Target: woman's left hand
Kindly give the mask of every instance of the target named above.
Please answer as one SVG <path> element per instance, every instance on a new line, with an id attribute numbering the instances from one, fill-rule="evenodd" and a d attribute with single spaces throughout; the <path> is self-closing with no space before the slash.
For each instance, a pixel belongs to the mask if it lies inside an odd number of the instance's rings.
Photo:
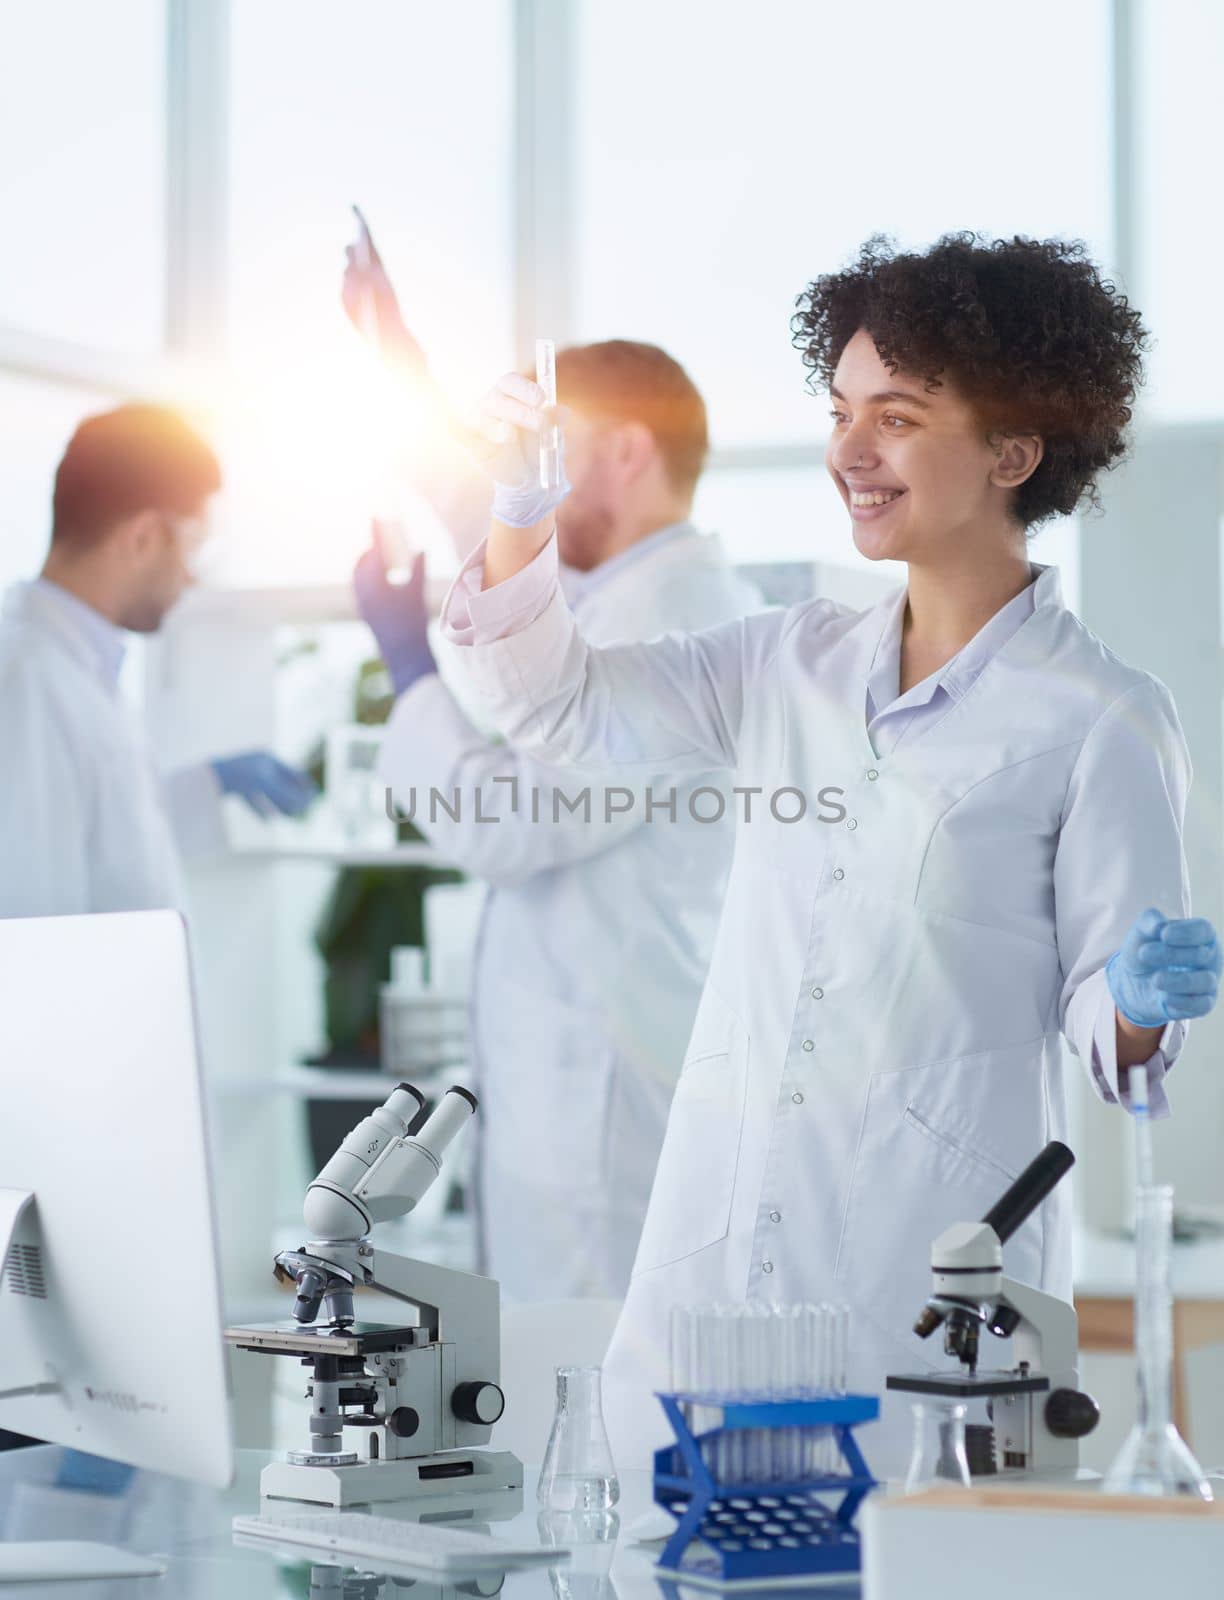
<path id="1" fill-rule="evenodd" d="M 1119 1012 L 1131 1023 L 1145 1028 L 1162 1027 L 1170 1021 L 1204 1017 L 1215 1007 L 1224 957 L 1212 923 L 1204 918 L 1165 918 L 1157 909 L 1147 909 L 1136 920 L 1121 947 L 1106 965 L 1107 984 Z"/>

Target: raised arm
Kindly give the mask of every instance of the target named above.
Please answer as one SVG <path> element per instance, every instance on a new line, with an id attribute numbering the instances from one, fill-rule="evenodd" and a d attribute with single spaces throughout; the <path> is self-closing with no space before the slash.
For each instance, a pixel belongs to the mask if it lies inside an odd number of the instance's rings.
<path id="1" fill-rule="evenodd" d="M 400 409 L 403 437 L 393 468 L 403 488 L 414 492 L 446 527 L 460 556 L 466 556 L 487 532 L 491 491 L 489 480 L 451 425 L 450 404 L 430 369 L 425 350 L 404 316 L 395 288 L 363 218 L 357 213 L 359 229 L 355 242 L 346 248 L 340 299 L 345 313 L 381 364 L 387 379 L 386 398 Z"/>
<path id="2" fill-rule="evenodd" d="M 776 613 L 740 621 L 697 634 L 672 634 L 654 642 L 591 649 L 581 637 L 558 586 L 554 512 L 569 490 L 563 472 L 559 489 L 540 486 L 538 435 L 545 416 L 541 388 L 513 373 L 489 391 L 471 424 L 472 448 L 494 483 L 493 522 L 488 540 L 466 563 L 444 605 L 441 633 L 454 671 L 466 684 L 465 694 L 497 730 L 530 754 L 549 762 L 644 777 L 661 772 L 680 774 L 736 766 L 747 676 L 777 627 Z"/>
<path id="3" fill-rule="evenodd" d="M 473 552 L 444 604 L 441 634 L 449 669 L 462 681 L 464 698 L 491 725 L 523 751 L 550 763 L 641 780 L 663 772 L 681 775 L 737 766 L 747 685 L 778 631 L 780 613 L 762 613 L 696 633 L 672 633 L 654 641 L 593 648 L 585 642 L 558 586 L 556 543 L 551 537 L 531 562 L 497 586 L 484 586 L 484 549 Z"/>

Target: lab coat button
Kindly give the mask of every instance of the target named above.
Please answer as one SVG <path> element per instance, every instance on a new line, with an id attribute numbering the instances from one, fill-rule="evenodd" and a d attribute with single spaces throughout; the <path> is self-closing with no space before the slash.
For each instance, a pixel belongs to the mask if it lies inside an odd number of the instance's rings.
<path id="1" fill-rule="evenodd" d="M 844 869 L 838 868 L 834 870 L 832 875 L 835 881 L 841 881 L 844 877 Z"/>
<path id="2" fill-rule="evenodd" d="M 814 987 L 811 991 L 812 998 L 819 1000 L 823 998 L 824 992 L 821 987 Z"/>
<path id="3" fill-rule="evenodd" d="M 769 1213 L 771 1222 L 778 1223 L 781 1221 L 781 1212 L 775 1209 Z"/>
<path id="4" fill-rule="evenodd" d="M 847 828 L 851 831 L 856 830 L 858 825 L 856 818 L 850 818 L 847 822 Z"/>
<path id="5" fill-rule="evenodd" d="M 867 769 L 866 776 L 869 781 L 875 781 L 878 777 L 878 769 Z"/>
<path id="6" fill-rule="evenodd" d="M 762 1262 L 762 1271 L 765 1273 L 772 1273 L 773 1269 L 773 1262 L 767 1259 Z"/>
<path id="7" fill-rule="evenodd" d="M 810 1039 L 805 1039 L 802 1043 L 802 1047 L 804 1051 L 811 1052 L 814 1048 L 814 1041 Z"/>
<path id="8" fill-rule="evenodd" d="M 797 1091 L 792 1094 L 792 1100 L 796 1105 L 800 1105 L 804 1102 L 804 1097 L 802 1093 Z"/>

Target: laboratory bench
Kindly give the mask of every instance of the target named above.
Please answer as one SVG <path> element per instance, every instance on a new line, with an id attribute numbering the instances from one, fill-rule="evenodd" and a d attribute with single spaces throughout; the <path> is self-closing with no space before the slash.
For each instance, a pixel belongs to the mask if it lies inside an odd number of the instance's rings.
<path id="1" fill-rule="evenodd" d="M 569 1559 L 497 1574 L 392 1576 L 357 1558 L 254 1548 L 235 1541 L 232 1518 L 260 1512 L 259 1477 L 269 1452 L 237 1451 L 235 1480 L 227 1490 L 209 1489 L 151 1471 L 121 1474 L 108 1493 L 56 1486 L 66 1452 L 54 1445 L 0 1452 L 0 1540 L 90 1539 L 163 1560 L 168 1570 L 159 1577 L 2 1585 L 5 1600 L 319 1600 L 393 1600 L 411 1590 L 422 1600 L 698 1600 L 719 1591 L 659 1576 L 654 1568 L 659 1545 L 639 1542 L 634 1526 L 652 1507 L 650 1477 L 642 1471 L 621 1474 L 621 1502 L 604 1527 L 609 1537 L 579 1543 L 565 1518 L 541 1521 L 533 1500 L 538 1468 L 527 1467 L 517 1510 L 502 1494 L 489 1496 L 487 1519 L 476 1496 L 455 1523 L 517 1542 L 569 1547 Z M 1178 1590 L 1188 1600 L 1217 1595 L 1218 1548 L 1224 1548 L 1224 1507 L 1199 1507 L 1207 1521 L 1187 1523 L 1181 1502 L 1130 1503 L 1117 1515 L 1078 1516 L 1063 1502 L 1044 1506 L 1040 1496 L 1018 1522 L 1004 1510 L 1008 1495 L 985 1490 L 980 1507 L 958 1497 L 966 1491 L 933 1491 L 924 1502 L 870 1498 L 861 1516 L 867 1539 L 877 1539 L 866 1600 L 944 1600 L 951 1576 L 997 1572 L 983 1581 L 992 1593 L 1029 1598 L 1037 1580 L 1051 1596 L 1087 1595 L 1100 1587 L 1124 1600 L 1146 1600 L 1162 1586 L 1152 1578 L 1173 1549 L 1185 1549 Z M 731 1590 L 739 1597 L 834 1596 L 847 1600 L 865 1594 L 857 1575 Z M 406 1502 L 370 1507 L 375 1516 L 412 1518 Z M 1001 1540 L 1008 1548 L 1010 1573 L 997 1571 Z M 280 1501 L 286 1512 L 327 1510 Z"/>
<path id="2" fill-rule="evenodd" d="M 260 1512 L 259 1478 L 270 1452 L 238 1450 L 235 1483 L 225 1491 L 209 1489 L 153 1472 L 135 1471 L 119 1493 L 105 1494 L 55 1487 L 65 1452 L 54 1445 L 0 1453 L 0 1539 L 90 1539 L 165 1559 L 169 1570 L 161 1577 L 3 1585 L 4 1600 L 186 1600 L 304 1600 L 321 1593 L 387 1600 L 413 1590 L 417 1600 L 449 1600 L 452 1595 L 500 1593 L 507 1600 L 664 1600 L 653 1575 L 654 1547 L 639 1544 L 624 1531 L 652 1505 L 648 1473 L 622 1474 L 622 1496 L 608 1541 L 575 1547 L 573 1557 L 558 1567 L 540 1566 L 508 1572 L 499 1591 L 484 1574 L 465 1591 L 455 1577 L 429 1576 L 357 1585 L 358 1574 L 371 1572 L 359 1559 L 339 1556 L 315 1560 L 306 1550 L 291 1558 L 234 1543 L 232 1517 Z M 478 1496 L 471 1501 L 471 1518 L 456 1523 L 522 1542 L 563 1544 L 570 1541 L 539 1530 L 535 1501 L 536 1467 L 525 1470 L 521 1511 L 483 1523 Z M 408 1507 L 402 1501 L 368 1508 L 376 1516 L 406 1516 Z M 287 1511 L 324 1511 L 328 1508 L 275 1502 Z M 336 1570 L 344 1570 L 352 1586 L 341 1588 L 335 1581 Z"/>

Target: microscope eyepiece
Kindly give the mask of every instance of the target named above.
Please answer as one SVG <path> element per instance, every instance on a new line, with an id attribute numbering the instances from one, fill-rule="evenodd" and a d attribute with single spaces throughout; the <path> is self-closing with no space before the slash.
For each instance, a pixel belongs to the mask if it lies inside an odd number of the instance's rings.
<path id="1" fill-rule="evenodd" d="M 1074 1153 L 1061 1141 L 1051 1141 L 1029 1165 L 991 1208 L 982 1220 L 994 1229 L 1001 1243 L 1006 1243 L 1075 1163 Z"/>

